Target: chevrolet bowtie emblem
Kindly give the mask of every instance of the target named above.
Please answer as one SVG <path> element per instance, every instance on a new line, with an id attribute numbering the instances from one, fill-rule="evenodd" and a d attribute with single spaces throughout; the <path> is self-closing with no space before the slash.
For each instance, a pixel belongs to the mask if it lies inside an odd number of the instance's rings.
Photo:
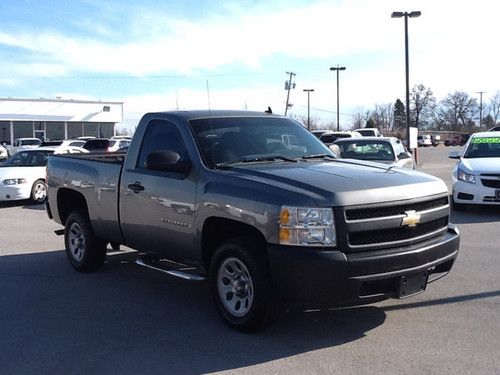
<path id="1" fill-rule="evenodd" d="M 413 210 L 411 211 L 406 211 L 405 214 L 406 215 L 402 220 L 401 226 L 415 227 L 420 221 L 421 215 L 416 213 L 417 212 Z"/>

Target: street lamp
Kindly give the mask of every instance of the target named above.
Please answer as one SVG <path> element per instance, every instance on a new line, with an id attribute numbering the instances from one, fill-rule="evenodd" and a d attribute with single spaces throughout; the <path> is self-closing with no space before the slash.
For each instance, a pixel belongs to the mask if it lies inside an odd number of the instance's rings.
<path id="1" fill-rule="evenodd" d="M 307 92 L 308 103 L 308 107 L 307 124 L 307 129 L 310 130 L 310 93 L 315 91 L 313 90 L 315 89 L 303 89 L 304 92 Z"/>
<path id="2" fill-rule="evenodd" d="M 337 67 L 330 67 L 330 71 L 336 71 L 337 85 L 337 131 L 341 130 L 340 129 L 339 122 L 339 71 L 347 70 L 346 69 L 346 67 L 340 67 L 338 64 Z"/>
<path id="3" fill-rule="evenodd" d="M 410 114 L 409 91 L 409 63 L 408 40 L 408 18 L 415 18 L 421 15 L 421 11 L 413 11 L 411 12 L 394 12 L 391 14 L 391 18 L 400 18 L 404 17 L 405 37 L 405 56 L 406 78 L 406 110 L 407 146 L 410 150 Z"/>

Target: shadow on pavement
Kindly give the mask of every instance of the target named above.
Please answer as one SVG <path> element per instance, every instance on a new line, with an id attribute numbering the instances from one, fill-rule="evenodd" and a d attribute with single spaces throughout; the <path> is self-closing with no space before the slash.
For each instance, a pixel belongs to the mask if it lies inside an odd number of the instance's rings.
<path id="1" fill-rule="evenodd" d="M 0 204 L 0 208 L 21 207 L 24 209 L 37 210 L 42 210 L 46 209 L 43 203 L 33 203 L 29 200 L 18 200 L 16 201 L 1 201 Z"/>
<path id="2" fill-rule="evenodd" d="M 233 331 L 224 324 L 215 312 L 206 283 L 191 283 L 141 268 L 129 262 L 133 256 L 126 254 L 111 258 L 102 271 L 89 274 L 78 273 L 69 266 L 63 250 L 51 252 L 0 257 L 1 296 L 0 301 L 0 373 L 134 373 L 207 373 L 242 368 L 324 348 L 337 346 L 362 338 L 369 331 L 383 324 L 386 316 L 383 309 L 376 307 L 363 307 L 311 313 L 284 313 L 276 324 L 264 331 L 254 334 L 244 334 Z"/>
<path id="3" fill-rule="evenodd" d="M 500 296 L 500 290 L 492 291 L 472 294 L 456 296 L 438 299 L 405 304 L 386 306 L 382 307 L 384 311 L 398 310 L 411 309 L 415 308 L 447 304 L 463 302 L 473 300 L 482 299 Z"/>
<path id="4" fill-rule="evenodd" d="M 492 206 L 470 205 L 463 211 L 451 211 L 450 221 L 455 224 L 485 223 L 486 222 L 496 222 L 500 221 L 500 206 Z"/>

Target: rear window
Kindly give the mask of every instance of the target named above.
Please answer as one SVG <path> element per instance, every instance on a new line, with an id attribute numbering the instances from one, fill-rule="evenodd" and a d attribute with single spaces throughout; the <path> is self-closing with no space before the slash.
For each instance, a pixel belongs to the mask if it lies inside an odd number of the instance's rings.
<path id="1" fill-rule="evenodd" d="M 88 140 L 83 147 L 84 148 L 88 150 L 94 150 L 103 149 L 107 149 L 109 146 L 110 141 L 108 140 Z"/>

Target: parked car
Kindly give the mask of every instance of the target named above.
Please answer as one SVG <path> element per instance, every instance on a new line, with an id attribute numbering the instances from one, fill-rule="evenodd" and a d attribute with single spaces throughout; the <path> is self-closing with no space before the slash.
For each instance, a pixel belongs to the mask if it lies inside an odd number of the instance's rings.
<path id="1" fill-rule="evenodd" d="M 332 131 L 330 130 L 313 130 L 310 132 L 318 138 L 320 138 L 323 134 Z"/>
<path id="2" fill-rule="evenodd" d="M 432 142 L 431 137 L 430 135 L 418 135 L 417 137 L 418 147 L 427 147 L 432 146 Z"/>
<path id="3" fill-rule="evenodd" d="M 460 142 L 459 138 L 457 137 L 451 137 L 453 138 L 448 138 L 444 141 L 444 145 L 447 146 L 458 146 Z"/>
<path id="4" fill-rule="evenodd" d="M 39 147 L 32 149 L 20 151 L 13 155 L 0 165 L 0 201 L 5 201 L 29 199 L 35 203 L 42 203 L 46 198 L 46 188 L 45 184 L 47 157 L 53 154 L 60 154 L 89 152 L 81 148 L 73 146 L 65 146 L 63 147 L 55 146 L 49 147 Z"/>
<path id="5" fill-rule="evenodd" d="M 460 210 L 465 208 L 467 204 L 477 204 L 500 205 L 500 134 L 496 132 L 480 132 L 472 135 L 470 139 L 464 148 L 463 154 L 457 151 L 454 151 L 449 154 L 450 158 L 459 160 L 453 171 L 452 176 L 453 187 L 452 190 L 452 207 L 456 210 Z"/>
<path id="6" fill-rule="evenodd" d="M 87 141 L 92 139 L 96 139 L 96 137 L 94 136 L 81 136 L 76 139 L 81 140 Z"/>
<path id="7" fill-rule="evenodd" d="M 32 149 L 38 147 L 42 142 L 40 139 L 36 138 L 17 138 L 11 147 L 8 147 L 9 154 L 12 155 L 20 151 L 25 150 Z"/>
<path id="8" fill-rule="evenodd" d="M 4 161 L 5 160 L 9 157 L 9 153 L 6 147 L 5 146 L 0 144 L 0 162 Z"/>
<path id="9" fill-rule="evenodd" d="M 432 144 L 434 147 L 438 146 L 441 142 L 441 136 L 439 135 L 431 135 L 431 140 Z"/>
<path id="10" fill-rule="evenodd" d="M 348 138 L 356 137 L 359 138 L 363 136 L 359 133 L 355 131 L 328 131 L 320 136 L 319 138 L 325 145 L 329 146 L 334 143 L 337 139 Z"/>
<path id="11" fill-rule="evenodd" d="M 82 147 L 93 153 L 115 152 L 122 148 L 126 147 L 126 146 L 130 145 L 130 140 L 125 139 L 121 139 L 115 140 L 104 138 L 94 138 L 96 139 L 91 139 L 86 142 Z"/>
<path id="12" fill-rule="evenodd" d="M 41 147 L 50 146 L 54 146 L 63 147 L 70 146 L 83 147 L 83 146 L 86 142 L 85 140 L 73 139 L 69 140 L 57 140 L 45 141 L 39 146 Z"/>
<path id="13" fill-rule="evenodd" d="M 380 137 L 382 136 L 377 128 L 358 128 L 360 129 L 355 129 L 353 130 L 361 134 L 361 136 L 371 136 Z"/>
<path id="14" fill-rule="evenodd" d="M 408 153 L 400 140 L 394 137 L 363 137 L 361 138 L 346 138 L 336 140 L 330 148 L 335 154 L 341 158 L 345 158 L 378 162 L 394 166 L 414 169 L 414 164 L 411 155 Z"/>

